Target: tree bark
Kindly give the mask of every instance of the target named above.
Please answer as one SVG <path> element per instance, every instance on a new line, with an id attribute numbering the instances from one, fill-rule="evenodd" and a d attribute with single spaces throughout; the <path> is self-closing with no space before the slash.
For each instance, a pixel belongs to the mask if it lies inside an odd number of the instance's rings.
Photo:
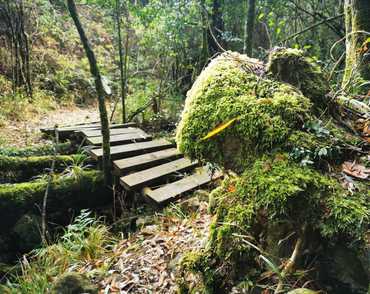
<path id="1" fill-rule="evenodd" d="M 256 11 L 256 0 L 248 0 L 248 10 L 245 27 L 245 36 L 243 52 L 249 56 L 252 57 L 253 53 L 253 35 L 255 27 Z"/>
<path id="2" fill-rule="evenodd" d="M 100 72 L 97 63 L 95 55 L 88 40 L 79 18 L 76 6 L 74 0 L 68 0 L 67 2 L 69 11 L 72 18 L 74 22 L 82 43 L 87 57 L 89 61 L 91 74 L 93 75 L 95 82 L 95 87 L 97 92 L 100 116 L 102 137 L 103 137 L 103 165 L 104 181 L 106 185 L 110 184 L 111 180 L 111 167 L 110 144 L 110 138 L 109 121 L 105 103 L 105 93 Z"/>
<path id="3" fill-rule="evenodd" d="M 224 24 L 222 12 L 222 0 L 213 0 L 212 13 L 212 20 L 210 29 L 213 31 L 208 33 L 208 40 L 209 50 L 211 54 L 212 55 L 217 54 L 215 53 L 221 52 L 221 47 L 220 49 L 217 43 L 218 42 L 221 46 L 225 46 L 222 37 L 222 33 L 224 30 Z M 213 39 L 215 38 L 216 40 Z"/>
<path id="4" fill-rule="evenodd" d="M 126 121 L 126 116 L 125 97 L 125 84 L 124 65 L 123 48 L 122 44 L 121 23 L 121 14 L 120 16 L 121 5 L 120 0 L 116 0 L 116 14 L 117 34 L 118 42 L 119 60 L 120 76 L 121 92 L 122 112 L 122 122 L 125 123 Z"/>
<path id="5" fill-rule="evenodd" d="M 346 62 L 345 73 L 343 79 L 343 88 L 355 78 L 358 78 L 364 81 L 370 81 L 370 60 L 369 56 L 370 52 L 370 42 L 365 41 L 370 37 L 370 1 L 366 0 L 345 0 L 344 6 L 346 27 Z"/>
<path id="6" fill-rule="evenodd" d="M 205 0 L 201 0 L 200 7 L 201 5 L 201 9 L 202 29 L 202 49 L 200 59 L 199 73 L 207 63 L 208 57 L 209 57 L 208 42 L 208 37 L 207 39 L 208 31 L 208 16 L 205 3 Z"/>

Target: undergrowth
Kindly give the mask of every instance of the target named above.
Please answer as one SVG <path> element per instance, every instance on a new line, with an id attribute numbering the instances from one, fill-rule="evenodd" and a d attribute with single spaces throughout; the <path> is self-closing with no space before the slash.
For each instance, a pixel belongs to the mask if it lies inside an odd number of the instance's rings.
<path id="1" fill-rule="evenodd" d="M 91 212 L 87 210 L 82 210 L 80 215 L 75 218 L 74 222 L 65 229 L 64 233 L 55 244 L 32 251 L 29 255 L 24 257 L 21 263 L 21 272 L 10 277 L 5 286 L 0 288 L 0 292 L 9 294 L 22 293 L 38 294 L 41 293 L 49 293 L 53 281 L 58 277 L 69 272 L 77 272 L 81 269 L 89 265 L 95 265 L 88 273 L 88 279 L 96 278 L 105 273 L 108 267 L 108 263 L 96 264 L 94 262 L 107 253 L 113 243 L 114 239 L 102 221 L 94 218 Z"/>

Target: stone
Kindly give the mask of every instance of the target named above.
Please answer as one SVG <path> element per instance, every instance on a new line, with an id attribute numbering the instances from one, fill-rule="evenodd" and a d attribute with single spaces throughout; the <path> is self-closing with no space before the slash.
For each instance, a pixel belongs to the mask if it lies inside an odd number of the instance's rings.
<path id="1" fill-rule="evenodd" d="M 84 275 L 77 273 L 68 273 L 63 275 L 57 279 L 52 288 L 51 294 L 55 294 L 98 294 L 98 288 L 89 281 Z"/>
<path id="2" fill-rule="evenodd" d="M 41 244 L 41 217 L 37 215 L 33 214 L 25 214 L 18 220 L 13 229 L 13 231 L 16 235 L 18 247 L 18 250 L 23 253 L 33 250 Z"/>

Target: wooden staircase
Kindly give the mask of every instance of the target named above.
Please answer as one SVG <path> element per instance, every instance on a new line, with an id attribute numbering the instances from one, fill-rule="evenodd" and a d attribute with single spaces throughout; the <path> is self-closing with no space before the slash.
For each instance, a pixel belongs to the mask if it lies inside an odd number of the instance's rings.
<path id="1" fill-rule="evenodd" d="M 175 144 L 165 139 L 153 139 L 151 135 L 139 128 L 133 123 L 125 124 L 111 124 L 110 129 L 111 151 L 111 157 L 113 161 L 113 167 L 112 174 L 119 178 L 119 182 L 125 190 L 129 191 L 140 192 L 147 200 L 157 205 L 163 205 L 177 199 L 186 194 L 221 177 L 222 173 L 218 171 L 213 172 L 206 166 L 200 166 L 199 162 L 190 160 L 184 157 L 176 148 Z M 101 162 L 103 153 L 101 132 L 99 123 L 90 123 L 58 128 L 59 138 L 74 140 L 79 144 L 91 146 L 89 153 L 94 160 Z M 55 128 L 41 129 L 41 131 L 49 135 L 54 134 Z"/>

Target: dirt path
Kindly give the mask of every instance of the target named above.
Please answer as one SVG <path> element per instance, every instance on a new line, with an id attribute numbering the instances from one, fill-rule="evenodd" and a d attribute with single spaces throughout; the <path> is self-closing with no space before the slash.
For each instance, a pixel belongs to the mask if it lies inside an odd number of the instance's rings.
<path id="1" fill-rule="evenodd" d="M 50 112 L 46 115 L 42 117 L 36 116 L 33 120 L 9 122 L 0 128 L 0 146 L 23 147 L 29 145 L 44 143 L 46 140 L 41 137 L 40 128 L 53 126 L 56 124 L 60 126 L 95 121 L 99 120 L 99 114 L 96 106 L 90 106 L 88 107 L 80 108 L 76 107 L 60 108 Z"/>

